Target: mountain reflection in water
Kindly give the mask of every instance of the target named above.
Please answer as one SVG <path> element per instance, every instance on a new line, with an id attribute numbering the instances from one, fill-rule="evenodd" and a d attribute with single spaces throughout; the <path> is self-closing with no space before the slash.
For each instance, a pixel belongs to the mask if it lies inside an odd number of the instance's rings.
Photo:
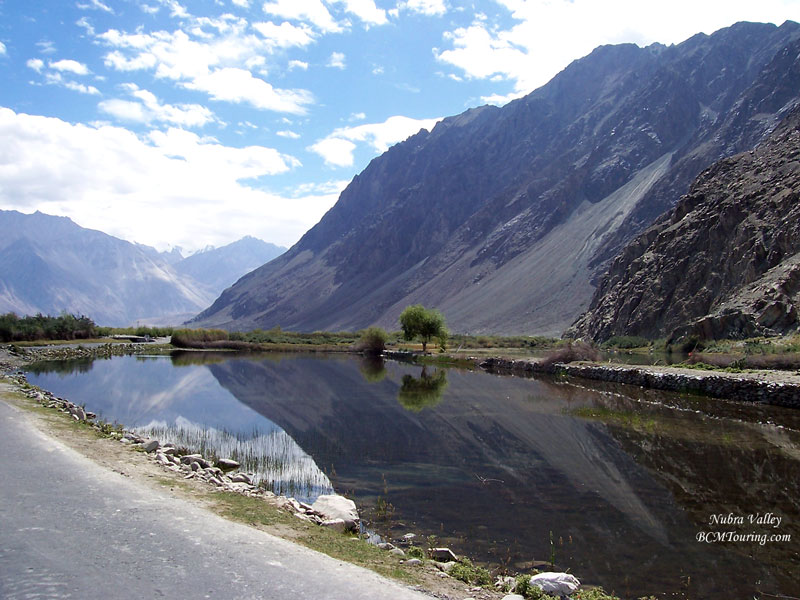
<path id="1" fill-rule="evenodd" d="M 628 598 L 650 594 L 697 598 L 747 597 L 759 591 L 797 595 L 800 585 L 796 542 L 768 544 L 700 544 L 696 538 L 712 514 L 778 513 L 784 517 L 779 533 L 799 536 L 800 510 L 797 505 L 798 419 L 794 411 L 736 405 L 612 385 L 586 386 L 567 381 L 523 379 L 397 363 L 363 363 L 350 356 L 216 357 L 213 364 L 176 368 L 163 359 L 147 365 L 147 376 L 126 379 L 120 370 L 104 377 L 98 361 L 90 372 L 76 375 L 72 391 L 59 390 L 70 378 L 43 374 L 30 380 L 129 425 L 175 424 L 178 417 L 204 428 L 240 435 L 259 423 L 260 435 L 280 431 L 327 476 L 337 491 L 352 496 L 379 530 L 395 536 L 411 531 L 479 559 L 521 570 L 554 556 L 556 565 Z M 101 389 L 115 409 L 95 406 L 84 389 Z M 175 371 L 157 387 L 155 370 Z M 393 514 L 374 510 L 380 500 L 393 506 Z M 757 422 L 775 420 L 785 428 Z"/>

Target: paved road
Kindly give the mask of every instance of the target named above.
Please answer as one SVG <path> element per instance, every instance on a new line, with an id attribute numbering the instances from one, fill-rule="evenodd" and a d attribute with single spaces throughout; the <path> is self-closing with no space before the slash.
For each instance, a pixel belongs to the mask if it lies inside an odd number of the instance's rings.
<path id="1" fill-rule="evenodd" d="M 100 466 L 36 430 L 26 414 L 0 401 L 0 599 L 9 600 L 36 598 L 69 598 L 80 600 L 128 598 L 213 599 L 356 599 L 421 600 L 430 598 L 360 568 L 330 558 L 253 529 L 226 521 L 207 511 L 126 478 Z"/>

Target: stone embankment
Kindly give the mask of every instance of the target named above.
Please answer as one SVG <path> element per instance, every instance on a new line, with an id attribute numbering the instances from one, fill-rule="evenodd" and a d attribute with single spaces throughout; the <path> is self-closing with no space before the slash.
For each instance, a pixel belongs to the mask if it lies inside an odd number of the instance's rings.
<path id="1" fill-rule="evenodd" d="M 221 490 L 264 499 L 304 520 L 341 531 L 357 530 L 359 519 L 356 507 L 352 500 L 336 495 L 320 496 L 312 506 L 301 502 L 294 498 L 279 496 L 255 484 L 253 474 L 239 471 L 240 463 L 229 458 L 213 459 L 179 449 L 171 444 L 163 444 L 157 440 L 144 438 L 117 425 L 113 425 L 96 420 L 96 414 L 88 411 L 84 407 L 29 384 L 24 374 L 16 373 L 7 376 L 24 395 L 44 406 L 68 414 L 77 422 L 83 422 L 121 443 L 135 447 L 148 454 L 165 469 L 183 475 L 184 479 L 194 479 L 205 482 Z"/>
<path id="2" fill-rule="evenodd" d="M 800 379 L 796 376 L 763 372 L 749 373 L 710 372 L 672 367 L 634 366 L 588 363 L 560 363 L 544 365 L 532 360 L 515 360 L 500 358 L 490 358 L 477 363 L 480 367 L 490 372 L 522 375 L 547 374 L 563 375 L 595 380 L 634 385 L 646 388 L 670 391 L 699 393 L 717 398 L 768 404 L 800 409 Z"/>

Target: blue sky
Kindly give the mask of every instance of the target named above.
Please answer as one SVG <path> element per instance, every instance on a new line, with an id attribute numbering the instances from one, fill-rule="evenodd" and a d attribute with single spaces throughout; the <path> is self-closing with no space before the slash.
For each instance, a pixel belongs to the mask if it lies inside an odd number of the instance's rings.
<path id="1" fill-rule="evenodd" d="M 376 156 L 424 127 L 430 129 L 438 119 L 486 103 L 502 104 L 543 84 L 572 61 L 604 43 L 678 43 L 698 32 L 711 32 L 741 20 L 777 23 L 800 19 L 800 0 L 721 1 L 571 0 L 385 0 L 0 0 L 0 208 L 69 216 L 81 225 L 163 249 L 178 245 L 188 250 L 228 243 L 246 235 L 290 246 L 332 206 L 342 188 Z"/>

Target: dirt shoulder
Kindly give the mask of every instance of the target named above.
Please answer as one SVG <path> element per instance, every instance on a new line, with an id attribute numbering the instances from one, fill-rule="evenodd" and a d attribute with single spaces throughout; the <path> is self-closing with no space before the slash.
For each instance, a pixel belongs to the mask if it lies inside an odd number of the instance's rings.
<path id="1" fill-rule="evenodd" d="M 6 375 L 25 366 L 26 362 L 22 357 L 10 355 L 6 349 L 0 349 L 0 400 L 19 409 L 40 432 L 77 451 L 99 465 L 121 475 L 146 488 L 165 490 L 178 499 L 209 510 L 230 519 L 319 551 L 341 560 L 359 565 L 445 600 L 461 600 L 468 597 L 483 600 L 502 598 L 502 594 L 486 588 L 476 588 L 448 576 L 428 560 L 420 565 L 405 565 L 406 557 L 394 555 L 352 535 L 342 534 L 297 518 L 281 498 L 250 497 L 232 492 L 224 491 L 198 478 L 186 479 L 184 473 L 168 470 L 154 460 L 154 455 L 101 433 L 89 423 L 76 421 L 71 415 L 45 406 L 28 396 L 30 389 Z"/>

